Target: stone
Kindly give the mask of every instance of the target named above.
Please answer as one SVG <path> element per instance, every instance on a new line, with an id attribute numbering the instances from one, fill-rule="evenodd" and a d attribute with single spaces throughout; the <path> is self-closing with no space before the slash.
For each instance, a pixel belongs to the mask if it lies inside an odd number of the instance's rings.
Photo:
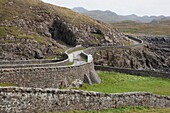
<path id="1" fill-rule="evenodd" d="M 85 74 L 84 77 L 84 83 L 88 83 L 88 84 L 92 85 L 92 82 L 89 76 Z"/>
<path id="2" fill-rule="evenodd" d="M 39 49 L 36 49 L 35 52 L 35 58 L 40 59 L 44 58 L 43 54 L 42 53 Z"/>
<path id="3" fill-rule="evenodd" d="M 90 71 L 90 79 L 93 85 L 94 84 L 96 83 L 97 84 L 101 83 L 101 79 L 100 78 L 96 72 L 97 71 L 94 70 Z"/>
<path id="4" fill-rule="evenodd" d="M 71 88 L 77 88 L 82 87 L 83 83 L 84 82 L 79 79 L 74 80 L 71 84 L 70 87 Z"/>

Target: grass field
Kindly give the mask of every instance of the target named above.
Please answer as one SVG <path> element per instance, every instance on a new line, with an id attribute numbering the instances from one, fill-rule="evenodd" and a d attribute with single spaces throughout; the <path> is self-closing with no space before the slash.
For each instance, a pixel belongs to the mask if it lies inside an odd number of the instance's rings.
<path id="1" fill-rule="evenodd" d="M 168 79 L 157 78 L 151 77 L 147 77 L 135 76 L 131 75 L 123 74 L 112 72 L 98 72 L 99 75 L 102 80 L 102 83 L 100 84 L 96 84 L 91 86 L 87 84 L 84 84 L 82 88 L 79 89 L 82 90 L 95 91 L 99 92 L 114 93 L 131 92 L 141 91 L 144 92 L 151 92 L 155 94 L 166 95 L 170 96 L 170 80 Z"/>
<path id="2" fill-rule="evenodd" d="M 110 93 L 132 92 L 138 91 L 151 92 L 157 94 L 170 96 L 170 80 L 166 79 L 157 78 L 151 77 L 145 77 L 130 75 L 117 73 L 115 72 L 98 72 L 98 73 L 102 80 L 102 83 L 100 84 L 96 84 L 92 86 L 91 86 L 87 84 L 83 85 L 83 87 L 79 89 L 83 90 L 94 91 Z M 109 109 L 97 111 L 93 110 L 87 111 L 73 111 L 63 112 L 66 113 L 170 113 L 170 108 L 160 108 L 142 107 L 121 107 L 119 108 L 113 109 Z"/>
<path id="3" fill-rule="evenodd" d="M 141 23 L 129 22 L 125 22 L 115 23 L 112 25 L 120 31 L 124 33 L 140 34 L 149 35 L 169 35 L 170 37 L 170 21 L 163 21 L 161 22 L 156 24 L 146 23 Z"/>

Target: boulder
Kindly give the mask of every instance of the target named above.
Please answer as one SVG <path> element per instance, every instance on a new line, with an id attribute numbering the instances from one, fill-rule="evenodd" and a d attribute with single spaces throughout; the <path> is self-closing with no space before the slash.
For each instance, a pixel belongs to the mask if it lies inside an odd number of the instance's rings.
<path id="1" fill-rule="evenodd" d="M 89 76 L 85 74 L 84 77 L 84 81 L 82 82 L 87 83 L 91 85 L 92 85 L 92 82 Z"/>
<path id="2" fill-rule="evenodd" d="M 96 83 L 97 84 L 101 83 L 101 79 L 100 78 L 96 72 L 95 70 L 91 71 L 90 72 L 90 79 L 93 85 L 94 84 Z"/>

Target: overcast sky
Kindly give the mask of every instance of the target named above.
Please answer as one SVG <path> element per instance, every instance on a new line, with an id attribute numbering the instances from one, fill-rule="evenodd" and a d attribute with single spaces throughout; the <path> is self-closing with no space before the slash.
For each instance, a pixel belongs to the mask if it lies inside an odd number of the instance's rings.
<path id="1" fill-rule="evenodd" d="M 118 14 L 123 15 L 135 14 L 141 16 L 147 15 L 151 16 L 152 15 L 157 15 L 155 16 L 161 15 L 170 16 L 170 0 L 41 0 L 45 2 L 46 2 L 60 6 L 69 7 L 67 8 L 79 7 L 83 7 L 89 10 L 110 10 Z"/>

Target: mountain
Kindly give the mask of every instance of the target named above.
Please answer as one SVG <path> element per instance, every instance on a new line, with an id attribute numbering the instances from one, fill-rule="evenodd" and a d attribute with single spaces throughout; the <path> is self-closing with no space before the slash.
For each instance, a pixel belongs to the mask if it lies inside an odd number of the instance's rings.
<path id="1" fill-rule="evenodd" d="M 155 20 L 157 21 L 162 19 L 167 17 L 163 16 L 143 16 L 141 17 L 134 14 L 130 15 L 119 15 L 114 12 L 107 10 L 108 11 L 94 10 L 89 11 L 81 7 L 77 8 L 73 8 L 72 10 L 83 14 L 91 17 L 98 20 L 105 22 L 112 23 L 124 21 L 132 21 L 145 23 L 149 23 L 153 21 L 154 20 Z"/>
<path id="2" fill-rule="evenodd" d="M 74 7 L 72 10 L 79 13 L 84 13 L 88 11 L 89 10 L 84 9 L 86 8 L 80 7 Z"/>
<path id="3" fill-rule="evenodd" d="M 125 36 L 120 33 L 112 26 L 108 24 L 101 22 L 95 20 L 87 16 L 76 13 L 69 9 L 45 3 L 40 0 L 0 0 L 0 60 L 11 60 L 30 59 L 34 59 L 51 58 L 52 56 L 56 56 L 61 54 L 61 52 L 64 52 L 68 45 L 73 46 L 81 44 L 81 45 L 85 46 L 104 45 L 108 43 L 115 44 L 124 44 L 124 38 Z"/>

